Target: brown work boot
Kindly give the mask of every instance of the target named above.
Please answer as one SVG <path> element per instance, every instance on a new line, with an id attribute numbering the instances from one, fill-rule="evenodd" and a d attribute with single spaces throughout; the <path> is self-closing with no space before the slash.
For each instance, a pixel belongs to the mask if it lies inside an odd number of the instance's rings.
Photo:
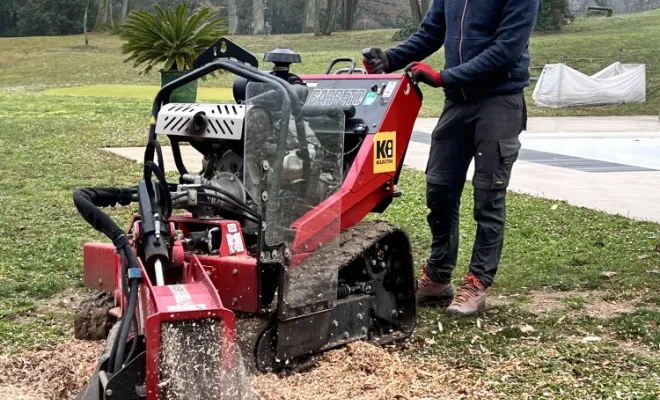
<path id="1" fill-rule="evenodd" d="M 437 283 L 431 280 L 425 272 L 422 272 L 422 275 L 418 281 L 417 296 L 418 305 L 431 305 L 446 306 L 450 304 L 454 296 L 453 288 L 450 282 L 441 283 Z"/>
<path id="2" fill-rule="evenodd" d="M 465 317 L 470 317 L 475 315 L 482 311 L 485 305 L 486 295 L 486 289 L 478 277 L 471 273 L 468 273 L 461 286 L 460 286 L 454 299 L 446 311 L 450 315 Z"/>

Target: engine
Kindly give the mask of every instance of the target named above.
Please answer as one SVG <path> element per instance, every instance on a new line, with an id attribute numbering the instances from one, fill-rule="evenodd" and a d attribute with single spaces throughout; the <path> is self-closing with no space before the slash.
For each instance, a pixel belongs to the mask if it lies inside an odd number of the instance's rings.
<path id="1" fill-rule="evenodd" d="M 330 135 L 323 135 L 332 131 L 332 123 L 328 123 L 327 108 L 320 114 L 318 109 L 304 107 L 301 111 L 306 118 L 301 122 L 289 117 L 286 139 L 286 152 L 280 169 L 264 160 L 274 160 L 281 143 L 283 119 L 276 96 L 265 89 L 257 95 L 248 96 L 248 81 L 239 77 L 234 84 L 235 104 L 189 104 L 169 103 L 160 110 L 156 124 L 156 134 L 169 136 L 170 140 L 186 142 L 202 154 L 202 171 L 184 174 L 171 196 L 173 209 L 184 210 L 201 219 L 227 218 L 240 221 L 246 234 L 255 233 L 258 221 L 250 220 L 244 207 L 257 211 L 270 195 L 263 190 L 265 180 L 278 182 L 275 195 L 279 200 L 287 203 L 292 218 L 298 217 L 337 190 L 342 182 L 341 166 L 342 156 L 341 147 L 323 137 L 337 138 L 337 131 Z M 278 49 L 266 55 L 265 60 L 276 64 L 271 74 L 290 83 L 302 105 L 308 96 L 308 89 L 299 77 L 288 72 L 290 64 L 300 62 L 300 56 L 288 50 Z M 254 155 L 258 153 L 260 162 L 252 162 L 247 154 Z M 318 113 L 326 118 L 315 118 Z"/>

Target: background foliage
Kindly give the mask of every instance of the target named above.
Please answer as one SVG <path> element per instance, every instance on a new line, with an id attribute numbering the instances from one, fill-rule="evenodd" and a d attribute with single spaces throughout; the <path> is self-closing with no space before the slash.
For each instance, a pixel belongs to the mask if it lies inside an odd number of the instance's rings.
<path id="1" fill-rule="evenodd" d="M 0 0 L 0 36 L 44 36 L 78 34 L 83 32 L 83 15 L 87 0 Z M 97 7 L 97 2 L 90 1 L 90 6 L 87 25 L 89 29 L 94 26 Z"/>
<path id="2" fill-rule="evenodd" d="M 563 24 L 564 17 L 570 13 L 569 8 L 569 0 L 543 0 L 543 7 L 538 19 L 536 30 L 545 31 L 560 30 Z"/>
<path id="3" fill-rule="evenodd" d="M 124 62 L 132 62 L 134 67 L 142 67 L 141 73 L 148 73 L 153 67 L 160 67 L 165 70 L 176 69 L 180 71 L 192 69 L 195 58 L 208 48 L 227 32 L 224 20 L 215 17 L 209 9 L 203 9 L 191 15 L 187 4 L 181 3 L 174 9 L 161 10 L 158 6 L 154 7 L 155 15 L 145 10 L 140 10 L 129 14 L 125 21 L 120 28 L 120 38 L 125 41 L 122 47 L 122 53 L 130 56 Z"/>

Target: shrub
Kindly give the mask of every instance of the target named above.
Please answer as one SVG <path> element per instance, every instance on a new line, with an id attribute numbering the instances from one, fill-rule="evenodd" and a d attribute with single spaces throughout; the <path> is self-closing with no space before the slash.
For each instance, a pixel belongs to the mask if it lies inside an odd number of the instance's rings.
<path id="1" fill-rule="evenodd" d="M 209 9 L 203 9 L 189 16 L 187 3 L 181 3 L 174 12 L 171 8 L 164 11 L 157 6 L 154 7 L 156 15 L 143 10 L 137 11 L 130 14 L 120 28 L 120 37 L 124 42 L 121 53 L 130 55 L 124 62 L 133 62 L 134 67 L 144 66 L 139 74 L 147 73 L 155 67 L 160 65 L 163 70 L 168 71 L 174 69 L 181 71 L 192 69 L 195 58 L 219 39 L 227 30 L 222 19 L 215 17 Z"/>
<path id="2" fill-rule="evenodd" d="M 540 31 L 560 30 L 564 22 L 564 17 L 570 13 L 568 0 L 544 0 L 542 9 L 539 15 L 535 30 Z"/>
<path id="3" fill-rule="evenodd" d="M 419 26 L 414 24 L 410 24 L 406 25 L 397 31 L 393 36 L 392 40 L 395 41 L 403 41 L 407 39 L 415 33 L 416 33 L 419 28 Z"/>

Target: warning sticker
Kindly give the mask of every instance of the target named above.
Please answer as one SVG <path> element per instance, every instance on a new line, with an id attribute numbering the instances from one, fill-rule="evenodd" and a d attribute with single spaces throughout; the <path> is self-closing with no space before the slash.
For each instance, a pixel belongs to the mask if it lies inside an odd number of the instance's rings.
<path id="1" fill-rule="evenodd" d="M 240 253 L 244 251 L 244 246 L 241 234 L 237 232 L 238 233 L 227 233 L 226 236 L 228 246 L 230 254 Z"/>
<path id="2" fill-rule="evenodd" d="M 373 169 L 374 173 L 379 173 L 392 172 L 396 171 L 396 132 L 378 132 L 375 137 L 373 147 Z"/>
<path id="3" fill-rule="evenodd" d="M 388 82 L 383 92 L 382 96 L 383 98 L 387 98 L 391 97 L 393 93 L 397 83 L 396 81 L 392 81 Z"/>
<path id="4" fill-rule="evenodd" d="M 236 224 L 231 223 L 227 225 L 228 232 L 233 233 L 237 232 L 237 229 Z"/>
<path id="5" fill-rule="evenodd" d="M 202 310 L 206 309 L 206 304 L 198 304 L 194 303 L 190 294 L 183 285 L 171 285 L 169 287 L 173 294 L 175 299 L 176 305 L 171 305 L 167 307 L 169 312 L 184 311 L 198 310 Z"/>

